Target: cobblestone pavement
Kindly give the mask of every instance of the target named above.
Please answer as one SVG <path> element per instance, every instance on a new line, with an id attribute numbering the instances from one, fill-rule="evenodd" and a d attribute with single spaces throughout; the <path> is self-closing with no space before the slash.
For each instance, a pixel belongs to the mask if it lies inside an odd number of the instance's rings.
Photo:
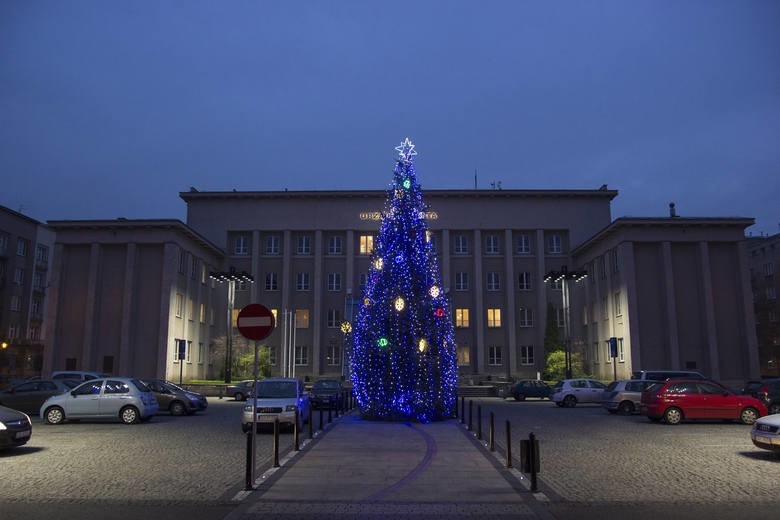
<path id="1" fill-rule="evenodd" d="M 487 431 L 490 411 L 494 412 L 496 442 L 504 449 L 506 419 L 511 421 L 512 454 L 519 459 L 520 441 L 533 432 L 539 442 L 541 458 L 540 487 L 550 500 L 550 509 L 557 518 L 619 518 L 625 515 L 635 518 L 744 518 L 752 514 L 770 515 L 777 509 L 780 476 L 780 457 L 754 447 L 749 438 L 750 426 L 720 421 L 682 423 L 676 426 L 654 423 L 639 415 L 627 416 L 611 415 L 597 405 L 581 405 L 574 408 L 560 408 L 548 401 L 503 401 L 495 399 L 474 399 L 474 405 L 482 406 L 483 428 Z M 476 411 L 472 417 L 476 428 Z"/>
<path id="2" fill-rule="evenodd" d="M 721 519 L 775 516 L 780 475 L 780 457 L 752 446 L 747 425 L 720 422 L 692 423 L 671 426 L 651 423 L 642 416 L 612 416 L 597 406 L 578 406 L 572 409 L 559 408 L 547 401 L 514 402 L 488 398 L 473 401 L 482 407 L 483 431 L 487 439 L 489 411 L 494 411 L 497 449 L 503 451 L 505 421 L 511 420 L 513 458 L 519 459 L 520 441 L 533 431 L 539 440 L 541 455 L 539 485 L 550 512 L 557 518 L 565 520 L 584 518 L 649 518 Z M 25 447 L 0 452 L 3 484 L 0 488 L 0 508 L 3 516 L 31 519 L 85 517 L 127 519 L 148 517 L 151 511 L 155 518 L 187 518 L 191 520 L 221 520 L 237 507 L 234 498 L 243 490 L 245 470 L 245 437 L 240 428 L 241 403 L 211 398 L 207 413 L 186 417 L 157 416 L 149 423 L 134 425 L 81 422 L 46 427 L 34 416 L 33 438 Z M 271 464 L 272 436 L 265 433 L 257 435 L 258 474 Z M 291 434 L 282 434 L 282 453 L 291 446 Z"/>

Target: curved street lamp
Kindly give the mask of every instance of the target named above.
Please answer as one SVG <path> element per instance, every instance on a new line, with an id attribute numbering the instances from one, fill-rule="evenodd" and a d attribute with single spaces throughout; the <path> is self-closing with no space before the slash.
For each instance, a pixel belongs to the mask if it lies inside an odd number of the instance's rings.
<path id="1" fill-rule="evenodd" d="M 568 285 L 570 281 L 578 282 L 587 277 L 587 271 L 568 271 L 567 266 L 563 265 L 560 270 L 552 270 L 547 273 L 544 278 L 544 282 L 561 282 L 562 286 L 562 290 L 564 318 L 564 339 L 565 361 L 566 379 L 572 379 L 572 370 L 571 337 L 570 322 L 569 289 Z"/>

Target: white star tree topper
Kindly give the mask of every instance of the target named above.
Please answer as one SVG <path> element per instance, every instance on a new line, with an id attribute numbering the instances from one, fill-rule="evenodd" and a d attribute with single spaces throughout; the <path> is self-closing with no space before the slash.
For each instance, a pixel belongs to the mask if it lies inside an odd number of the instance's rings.
<path id="1" fill-rule="evenodd" d="M 394 148 L 399 152 L 399 155 L 404 162 L 411 162 L 413 157 L 417 155 L 417 152 L 414 150 L 415 146 L 408 137 L 400 144 L 400 145 Z"/>

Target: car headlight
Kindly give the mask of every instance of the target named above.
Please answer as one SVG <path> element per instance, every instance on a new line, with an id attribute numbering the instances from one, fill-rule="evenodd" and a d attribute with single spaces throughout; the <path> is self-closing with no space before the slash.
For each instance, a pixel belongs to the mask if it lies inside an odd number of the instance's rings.
<path id="1" fill-rule="evenodd" d="M 295 405 L 286 405 L 285 410 L 287 412 L 294 412 L 297 408 L 297 406 Z"/>
<path id="2" fill-rule="evenodd" d="M 247 412 L 252 412 L 254 408 L 255 407 L 251 404 L 249 404 L 244 406 L 244 411 Z"/>
<path id="3" fill-rule="evenodd" d="M 0 422 L 0 431 L 5 430 L 7 429 L 6 425 L 1 421 Z"/>

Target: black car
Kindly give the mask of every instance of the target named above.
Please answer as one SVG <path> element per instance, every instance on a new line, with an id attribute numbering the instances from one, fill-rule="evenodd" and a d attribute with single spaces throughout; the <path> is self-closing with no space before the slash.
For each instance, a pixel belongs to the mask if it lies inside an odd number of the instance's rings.
<path id="1" fill-rule="evenodd" d="M 0 449 L 22 446 L 28 442 L 31 437 L 32 429 L 30 418 L 26 414 L 10 408 L 0 406 Z"/>
<path id="2" fill-rule="evenodd" d="M 237 401 L 245 401 L 251 395 L 253 390 L 254 380 L 250 379 L 251 380 L 244 380 L 227 386 L 226 395 L 231 396 Z"/>
<path id="3" fill-rule="evenodd" d="M 180 387 L 169 381 L 158 379 L 142 379 L 142 381 L 154 395 L 158 402 L 160 411 L 169 411 L 171 415 L 189 415 L 207 409 L 208 405 L 207 399 L 205 395 L 187 390 Z"/>
<path id="4" fill-rule="evenodd" d="M 311 405 L 313 409 L 327 409 L 332 406 L 335 409 L 339 408 L 341 404 L 343 395 L 343 388 L 342 383 L 338 380 L 319 380 L 314 383 L 310 395 Z"/>
<path id="5" fill-rule="evenodd" d="M 535 379 L 525 379 L 517 381 L 512 387 L 510 394 L 518 401 L 523 401 L 529 397 L 537 398 L 541 399 L 550 398 L 551 392 L 551 387 L 543 381 Z"/>
<path id="6" fill-rule="evenodd" d="M 0 405 L 15 409 L 23 412 L 37 414 L 41 406 L 49 397 L 63 393 L 71 390 L 80 384 L 80 381 L 68 380 L 63 380 L 30 380 L 19 383 L 7 390 L 0 392 Z"/>
<path id="7" fill-rule="evenodd" d="M 764 402 L 768 410 L 769 415 L 780 413 L 780 378 L 773 378 L 761 381 L 760 387 L 752 391 L 750 395 Z"/>

